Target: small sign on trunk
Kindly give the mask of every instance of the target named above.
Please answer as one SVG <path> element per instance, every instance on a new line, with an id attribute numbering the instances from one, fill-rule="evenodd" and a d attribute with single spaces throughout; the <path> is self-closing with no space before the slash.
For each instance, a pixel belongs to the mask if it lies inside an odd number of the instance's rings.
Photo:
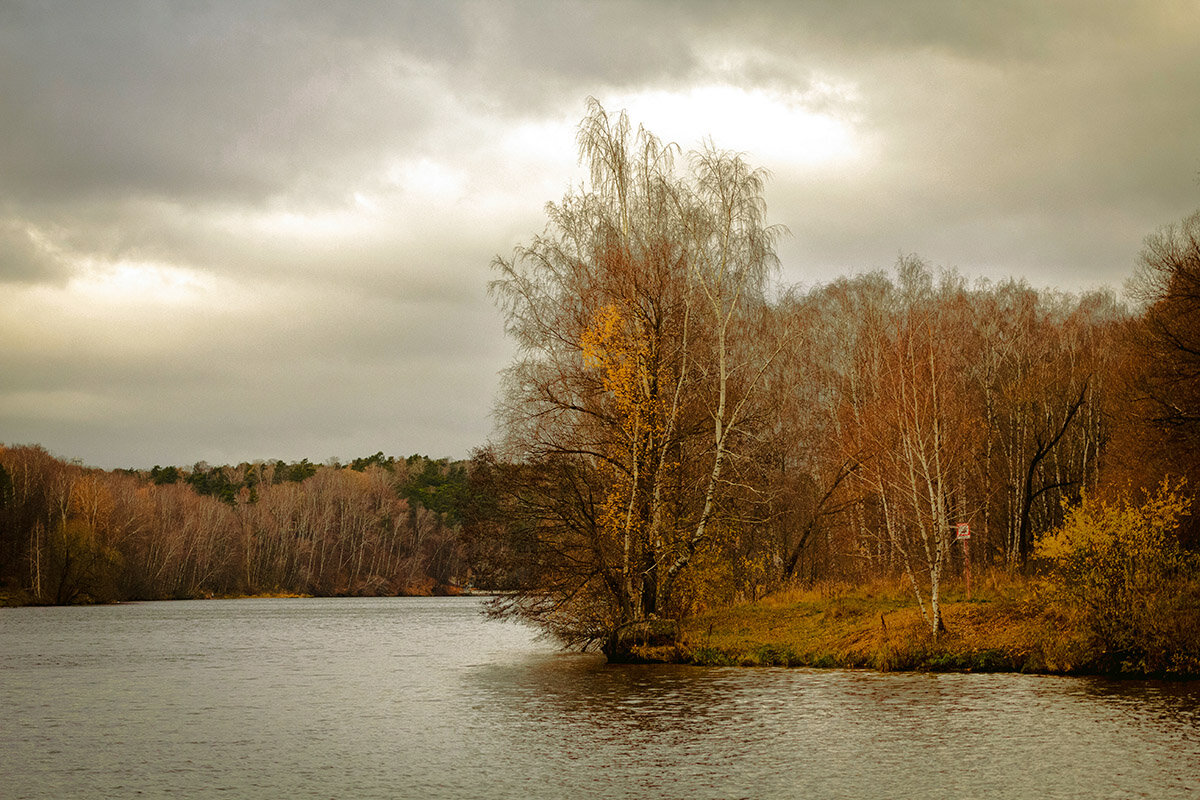
<path id="1" fill-rule="evenodd" d="M 971 536 L 969 524 L 964 522 L 962 523 L 957 523 L 955 527 L 956 529 L 956 540 L 962 540 L 969 539 Z"/>

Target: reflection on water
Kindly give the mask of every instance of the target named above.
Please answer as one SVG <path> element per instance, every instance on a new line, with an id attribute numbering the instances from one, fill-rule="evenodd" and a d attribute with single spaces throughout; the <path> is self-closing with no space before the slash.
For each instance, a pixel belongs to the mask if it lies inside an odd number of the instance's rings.
<path id="1" fill-rule="evenodd" d="M 472 599 L 317 599 L 152 603 L 97 608 L 19 609 L 0 611 L 0 795 L 17 798 L 145 796 L 230 797 L 929 797 L 1200 797 L 1200 685 L 1115 682 L 1013 675 L 904 675 L 841 671 L 606 666 L 599 657 L 558 652 L 520 626 L 486 621 Z"/>

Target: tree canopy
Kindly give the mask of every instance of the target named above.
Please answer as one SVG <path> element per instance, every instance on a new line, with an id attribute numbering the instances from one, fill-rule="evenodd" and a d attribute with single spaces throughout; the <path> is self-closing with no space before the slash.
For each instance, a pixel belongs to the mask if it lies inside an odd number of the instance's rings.
<path id="1" fill-rule="evenodd" d="M 540 547 L 539 574 L 526 593 L 505 603 L 506 610 L 536 619 L 570 641 L 597 641 L 652 616 L 678 614 L 696 601 L 698 588 L 685 580 L 697 554 L 718 549 L 727 534 L 724 509 L 740 452 L 751 444 L 760 419 L 754 401 L 764 386 L 766 369 L 776 352 L 766 325 L 768 280 L 776 263 L 774 243 L 781 230 L 765 224 L 764 172 L 751 168 L 740 155 L 708 146 L 681 159 L 679 151 L 640 127 L 635 134 L 624 112 L 611 116 L 593 99 L 579 129 L 580 158 L 589 168 L 590 184 L 547 206 L 547 229 L 512 255 L 493 262 L 499 277 L 490 285 L 521 353 L 508 372 L 501 413 L 504 426 L 503 453 L 523 464 L 509 500 L 512 517 Z"/>

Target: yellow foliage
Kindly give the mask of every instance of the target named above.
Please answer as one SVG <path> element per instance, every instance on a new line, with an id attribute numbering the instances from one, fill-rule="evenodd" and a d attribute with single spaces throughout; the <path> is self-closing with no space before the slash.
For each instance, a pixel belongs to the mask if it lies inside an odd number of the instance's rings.
<path id="1" fill-rule="evenodd" d="M 599 310 L 581 336 L 580 342 L 584 366 L 598 372 L 609 405 L 608 410 L 619 432 L 613 459 L 624 464 L 626 469 L 606 468 L 609 483 L 600 520 L 601 528 L 614 536 L 644 536 L 648 521 L 631 512 L 632 505 L 645 500 L 636 494 L 647 489 L 636 482 L 659 468 L 668 409 L 661 387 L 666 385 L 665 376 L 654 358 L 655 344 L 654 339 L 612 303 Z"/>
<path id="2" fill-rule="evenodd" d="M 1050 579 L 1065 601 L 1077 605 L 1094 637 L 1098 663 L 1110 670 L 1140 673 L 1193 673 L 1200 665 L 1200 612 L 1188 598 L 1197 590 L 1195 560 L 1179 546 L 1175 533 L 1178 521 L 1190 505 L 1182 484 L 1165 480 L 1157 492 L 1138 503 L 1123 499 L 1110 503 L 1089 496 L 1068 512 L 1064 525 L 1044 539 L 1036 552 L 1054 568 Z"/>
<path id="3" fill-rule="evenodd" d="M 657 430 L 655 426 L 660 426 L 664 411 L 662 395 L 651 388 L 660 385 L 660 375 L 653 375 L 653 341 L 633 326 L 632 331 L 617 306 L 610 304 L 599 310 L 590 326 L 585 329 L 581 337 L 582 357 L 587 368 L 601 371 L 604 390 L 612 398 L 628 435 Z"/>
<path id="4" fill-rule="evenodd" d="M 1123 498 L 1112 503 L 1086 495 L 1075 508 L 1069 510 L 1064 525 L 1042 539 L 1036 554 L 1055 566 L 1058 579 L 1078 586 L 1111 585 L 1115 581 L 1129 588 L 1157 577 L 1178 565 L 1182 554 L 1175 537 L 1176 524 L 1191 502 L 1184 494 L 1182 482 L 1173 485 L 1165 479 L 1157 492 L 1138 505 Z"/>

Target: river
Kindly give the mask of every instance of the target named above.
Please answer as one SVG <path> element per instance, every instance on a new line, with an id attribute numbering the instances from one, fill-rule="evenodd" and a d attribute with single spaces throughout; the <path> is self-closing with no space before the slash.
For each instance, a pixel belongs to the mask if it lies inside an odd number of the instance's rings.
<path id="1" fill-rule="evenodd" d="M 523 626 L 484 619 L 474 598 L 391 598 L 186 601 L 91 607 L 0 609 L 0 796 L 7 798 L 835 798 L 1179 798 L 1200 796 L 1200 685 L 1012 675 L 894 674 L 836 670 L 607 666 L 600 657 L 562 652 Z"/>

